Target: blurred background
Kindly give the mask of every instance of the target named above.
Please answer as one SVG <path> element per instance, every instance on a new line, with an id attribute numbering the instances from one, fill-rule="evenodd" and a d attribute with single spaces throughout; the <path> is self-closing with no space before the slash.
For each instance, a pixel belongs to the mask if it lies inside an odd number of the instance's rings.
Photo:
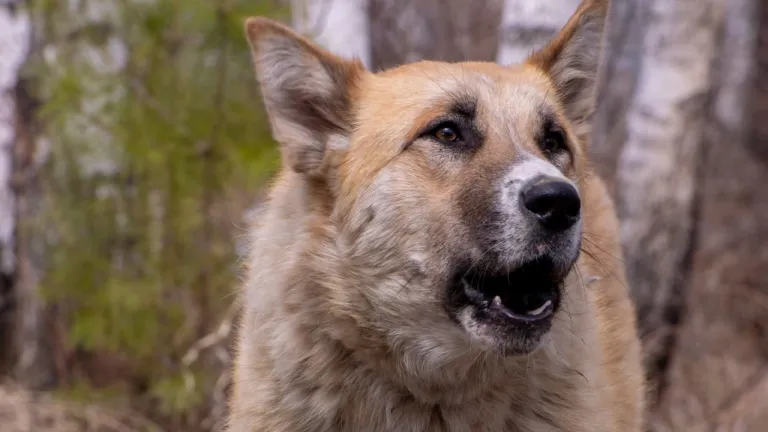
<path id="1" fill-rule="evenodd" d="M 226 409 L 240 249 L 250 213 L 280 162 L 262 107 L 243 30 L 245 16 L 262 15 L 284 21 L 338 54 L 358 57 L 374 71 L 421 59 L 517 62 L 549 40 L 576 9 L 580 0 L 0 0 L 0 431 L 219 431 Z M 636 302 L 650 383 L 650 418 L 653 431 L 765 431 L 768 418 L 768 0 L 613 0 L 590 151 L 594 166 L 609 184 L 619 212 L 630 288 Z"/>

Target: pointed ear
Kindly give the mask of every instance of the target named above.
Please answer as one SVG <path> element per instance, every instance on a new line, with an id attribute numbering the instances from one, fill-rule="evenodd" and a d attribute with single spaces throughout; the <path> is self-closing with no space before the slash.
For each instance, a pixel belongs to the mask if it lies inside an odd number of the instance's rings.
<path id="1" fill-rule="evenodd" d="M 358 82 L 365 70 L 360 61 L 342 59 L 320 48 L 286 26 L 265 18 L 251 17 L 245 21 L 245 32 L 250 45 L 256 74 L 275 139 L 279 142 L 284 163 L 296 172 L 312 175 L 321 175 L 325 172 L 328 147 L 345 147 L 353 125 L 353 100 Z"/>
<path id="2" fill-rule="evenodd" d="M 584 143 L 590 129 L 589 118 L 595 107 L 595 95 L 597 76 L 606 18 L 608 14 L 609 0 L 583 0 L 579 7 L 557 36 L 545 47 L 529 57 L 527 63 L 535 66 L 544 71 L 552 80 L 560 100 L 564 104 L 565 113 L 573 125 L 575 132 Z"/>

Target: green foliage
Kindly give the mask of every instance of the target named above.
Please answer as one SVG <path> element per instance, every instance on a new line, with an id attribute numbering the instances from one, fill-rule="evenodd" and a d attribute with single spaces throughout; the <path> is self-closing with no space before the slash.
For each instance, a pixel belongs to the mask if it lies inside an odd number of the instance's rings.
<path id="1" fill-rule="evenodd" d="M 171 414 L 185 411 L 201 403 L 203 398 L 199 388 L 194 385 L 197 381 L 193 374 L 185 374 L 166 377 L 156 383 L 152 389 L 152 393 L 162 402 L 158 409 L 165 414 Z"/>
<path id="2" fill-rule="evenodd" d="M 38 84 L 44 105 L 39 115 L 51 150 L 46 177 L 46 204 L 40 224 L 49 229 L 48 268 L 42 284 L 49 300 L 62 305 L 69 330 L 68 344 L 87 350 L 107 350 L 129 356 L 155 385 L 150 388 L 168 412 L 182 411 L 202 401 L 202 394 L 189 394 L 184 383 L 180 358 L 192 343 L 218 324 L 236 287 L 234 238 L 241 216 L 262 183 L 277 168 L 278 156 L 260 103 L 243 32 L 243 18 L 251 14 L 285 18 L 286 10 L 274 1 L 235 0 L 227 1 L 81 1 L 75 10 L 64 2 L 38 1 L 35 8 L 47 46 L 30 71 Z"/>
<path id="3" fill-rule="evenodd" d="M 104 388 L 96 389 L 82 382 L 77 382 L 67 388 L 59 389 L 55 392 L 55 396 L 68 401 L 78 403 L 91 403 L 106 400 L 121 400 L 125 399 L 126 389 L 125 383 L 120 383 Z"/>

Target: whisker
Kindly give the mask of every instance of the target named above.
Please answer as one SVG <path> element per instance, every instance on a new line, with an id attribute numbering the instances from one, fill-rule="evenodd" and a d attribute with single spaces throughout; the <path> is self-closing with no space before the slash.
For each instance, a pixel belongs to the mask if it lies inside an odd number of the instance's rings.
<path id="1" fill-rule="evenodd" d="M 582 237 L 582 241 L 583 240 L 589 243 L 589 244 L 597 249 L 601 252 L 610 257 L 623 264 L 624 260 L 618 257 L 607 251 L 591 239 L 589 238 L 589 234 L 587 233 L 583 233 Z"/>
<path id="2" fill-rule="evenodd" d="M 598 268 L 609 277 L 615 280 L 621 284 L 624 288 L 628 290 L 629 288 L 626 283 L 613 272 L 596 254 L 589 250 L 582 247 L 580 251 L 593 260 L 600 267 Z"/>

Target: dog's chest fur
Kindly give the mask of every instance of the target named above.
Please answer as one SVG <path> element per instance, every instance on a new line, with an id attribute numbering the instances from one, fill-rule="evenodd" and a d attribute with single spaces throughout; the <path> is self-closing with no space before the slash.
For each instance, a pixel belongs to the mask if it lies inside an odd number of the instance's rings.
<path id="1" fill-rule="evenodd" d="M 340 345 L 312 334 L 310 327 L 297 327 L 290 320 L 272 320 L 262 327 L 262 332 L 250 346 L 256 352 L 240 354 L 261 360 L 249 366 L 269 373 L 249 374 L 258 380 L 238 383 L 238 391 L 250 394 L 240 399 L 249 401 L 253 422 L 241 429 L 234 424 L 232 430 L 246 430 L 339 432 L 352 431 L 474 432 L 613 431 L 611 420 L 600 408 L 599 393 L 595 391 L 602 379 L 596 370 L 570 359 L 567 365 L 564 358 L 577 359 L 578 345 L 558 347 L 550 341 L 527 359 L 517 359 L 505 366 L 480 361 L 475 368 L 463 370 L 447 368 L 443 378 L 410 392 L 394 382 L 397 371 L 387 371 L 376 365 L 355 360 Z M 561 324 L 553 329 L 553 335 L 573 330 Z M 582 329 L 587 335 L 582 347 L 588 350 L 589 332 Z M 280 340 L 291 340 L 292 344 L 280 344 Z M 420 399 L 413 395 L 422 391 Z"/>
<path id="2" fill-rule="evenodd" d="M 412 396 L 389 389 L 386 384 L 372 380 L 361 380 L 359 385 L 346 389 L 330 389 L 294 388 L 285 396 L 295 401 L 287 412 L 293 412 L 285 419 L 292 418 L 290 430 L 340 431 L 465 432 L 498 432 L 581 431 L 596 430 L 586 424 L 594 426 L 594 419 L 578 424 L 580 419 L 573 415 L 570 421 L 563 421 L 573 401 L 564 400 L 560 394 L 543 395 L 532 392 L 526 396 L 519 395 L 515 397 L 500 389 L 495 390 L 480 398 L 460 405 L 448 406 L 426 404 L 416 401 Z M 547 399 L 551 406 L 540 402 Z M 537 399 L 537 403 L 531 403 L 529 399 Z M 577 406 L 572 406 L 570 410 L 575 410 Z"/>

